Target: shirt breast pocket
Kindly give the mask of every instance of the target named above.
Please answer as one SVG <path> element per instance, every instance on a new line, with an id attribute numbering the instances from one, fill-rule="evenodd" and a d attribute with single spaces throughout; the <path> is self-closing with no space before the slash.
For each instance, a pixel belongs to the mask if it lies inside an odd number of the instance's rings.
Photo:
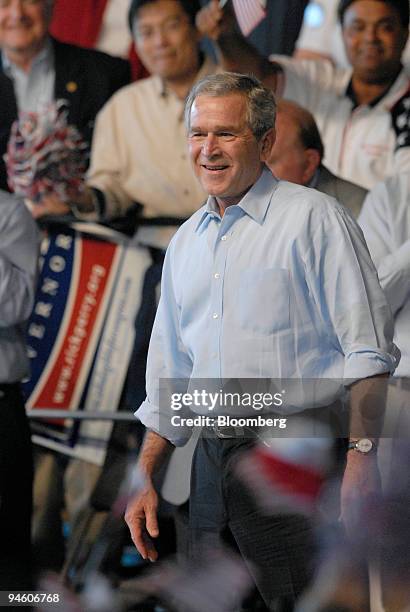
<path id="1" fill-rule="evenodd" d="M 269 334 L 290 328 L 290 306 L 289 273 L 287 269 L 264 269 L 254 268 L 243 271 L 240 278 L 237 310 L 241 327 L 254 333 Z"/>

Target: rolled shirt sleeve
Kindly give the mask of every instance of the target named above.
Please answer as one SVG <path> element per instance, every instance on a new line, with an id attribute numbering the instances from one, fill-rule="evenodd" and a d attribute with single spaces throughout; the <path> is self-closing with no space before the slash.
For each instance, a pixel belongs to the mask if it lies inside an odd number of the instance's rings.
<path id="1" fill-rule="evenodd" d="M 333 329 L 341 350 L 345 357 L 344 373 L 343 378 L 350 383 L 360 379 L 388 372 L 393 373 L 400 360 L 400 352 L 393 342 L 394 323 L 389 304 L 381 287 L 361 230 L 352 218 L 341 206 L 337 206 L 334 211 L 321 215 L 320 219 L 316 219 L 316 227 L 311 246 L 306 254 L 306 261 L 308 272 L 307 278 L 325 324 L 329 329 Z"/>

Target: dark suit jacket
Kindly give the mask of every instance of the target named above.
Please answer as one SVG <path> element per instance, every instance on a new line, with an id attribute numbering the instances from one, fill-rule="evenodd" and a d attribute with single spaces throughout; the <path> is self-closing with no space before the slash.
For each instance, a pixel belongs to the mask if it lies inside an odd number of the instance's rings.
<path id="1" fill-rule="evenodd" d="M 64 99 L 68 101 L 69 109 L 68 122 L 77 126 L 87 142 L 91 143 L 93 127 L 96 114 L 115 91 L 130 82 L 130 68 L 127 61 L 96 51 L 82 48 L 62 43 L 52 38 L 55 56 L 55 99 Z M 0 60 L 0 188 L 8 190 L 3 156 L 6 151 L 12 123 L 17 117 L 17 107 L 12 80 L 5 75 Z"/>
<path id="2" fill-rule="evenodd" d="M 319 168 L 319 172 L 318 181 L 315 188 L 320 191 L 336 198 L 339 202 L 347 207 L 350 211 L 353 217 L 357 219 L 361 209 L 364 199 L 367 194 L 367 190 L 355 184 L 336 176 L 328 170 L 325 166 L 321 165 Z"/>

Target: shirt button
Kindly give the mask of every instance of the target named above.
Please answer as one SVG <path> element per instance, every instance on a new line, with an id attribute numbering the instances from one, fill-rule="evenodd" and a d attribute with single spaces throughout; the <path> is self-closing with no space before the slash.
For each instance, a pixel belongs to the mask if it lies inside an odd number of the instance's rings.
<path id="1" fill-rule="evenodd" d="M 216 313 L 215 313 L 212 315 L 213 319 L 217 319 L 218 318 L 218 314 Z"/>
<path id="2" fill-rule="evenodd" d="M 191 193 L 189 191 L 188 189 L 184 189 L 184 195 L 187 196 Z"/>
<path id="3" fill-rule="evenodd" d="M 222 242 L 223 241 L 226 241 L 227 240 L 227 236 L 225 235 L 221 237 Z"/>
<path id="4" fill-rule="evenodd" d="M 214 276 L 215 279 L 219 279 L 220 277 L 220 273 L 215 273 Z"/>

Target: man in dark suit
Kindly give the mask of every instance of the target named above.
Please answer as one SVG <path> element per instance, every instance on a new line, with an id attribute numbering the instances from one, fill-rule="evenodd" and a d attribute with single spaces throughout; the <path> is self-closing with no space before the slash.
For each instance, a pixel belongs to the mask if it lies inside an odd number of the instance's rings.
<path id="1" fill-rule="evenodd" d="M 130 71 L 128 62 L 99 52 L 61 43 L 50 37 L 48 31 L 54 0 L 3 0 L 0 4 L 0 98 L 1 102 L 0 125 L 0 188 L 8 189 L 5 165 L 3 159 L 10 133 L 11 126 L 20 110 L 35 112 L 54 100 L 65 99 L 68 103 L 68 122 L 78 128 L 86 141 L 90 143 L 96 114 L 115 91 L 130 81 Z"/>
<path id="2" fill-rule="evenodd" d="M 306 186 L 315 188 L 320 191 L 335 198 L 349 209 L 352 215 L 357 218 L 367 192 L 364 188 L 336 176 L 327 169 L 322 163 L 324 152 L 324 147 L 314 118 L 310 112 L 293 102 L 282 100 L 277 105 L 276 130 L 276 141 L 267 164 L 277 178 Z"/>

